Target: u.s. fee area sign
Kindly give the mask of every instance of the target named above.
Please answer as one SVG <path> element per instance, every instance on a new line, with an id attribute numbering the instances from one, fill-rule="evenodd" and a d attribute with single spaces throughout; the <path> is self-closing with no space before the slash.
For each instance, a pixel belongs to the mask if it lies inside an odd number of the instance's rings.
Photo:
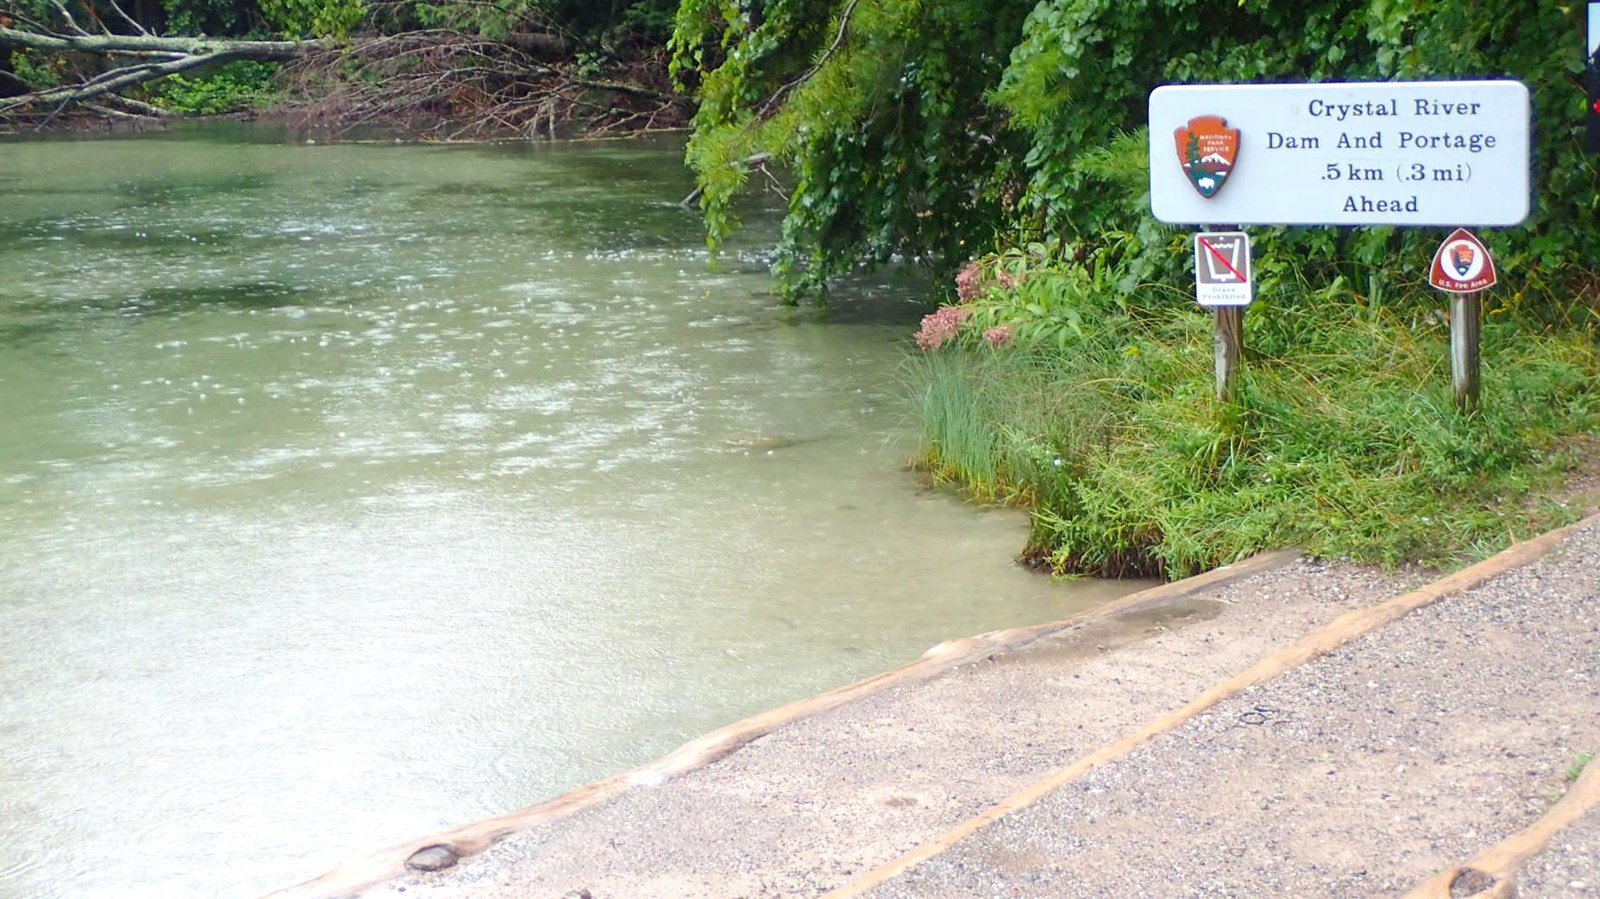
<path id="1" fill-rule="evenodd" d="M 1528 216 L 1530 200 L 1530 98 L 1526 86 L 1515 81 L 1414 82 L 1162 86 L 1149 97 L 1151 197 L 1156 219 L 1175 224 L 1217 223 L 1295 225 L 1506 226 L 1519 224 Z"/>

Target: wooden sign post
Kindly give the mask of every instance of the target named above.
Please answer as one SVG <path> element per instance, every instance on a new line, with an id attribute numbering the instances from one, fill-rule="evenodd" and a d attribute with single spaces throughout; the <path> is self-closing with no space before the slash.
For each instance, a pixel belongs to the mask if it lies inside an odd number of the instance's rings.
<path id="1" fill-rule="evenodd" d="M 1482 309 L 1482 292 L 1455 294 L 1452 300 L 1451 327 L 1451 369 L 1455 407 L 1461 412 L 1470 413 L 1477 409 L 1480 402 L 1479 372 L 1480 366 L 1480 332 Z"/>
<path id="2" fill-rule="evenodd" d="M 1215 317 L 1214 360 L 1217 399 L 1223 402 L 1230 402 L 1237 383 L 1242 351 L 1242 321 L 1244 308 L 1253 299 L 1253 282 L 1251 278 L 1251 255 L 1248 235 L 1240 231 L 1201 232 L 1195 236 L 1196 297 L 1199 304 L 1212 309 Z"/>
<path id="3" fill-rule="evenodd" d="M 1482 298 L 1487 289 L 1496 283 L 1497 275 L 1492 259 L 1484 245 L 1468 230 L 1458 228 L 1448 236 L 1435 253 L 1430 270 L 1429 284 L 1452 295 L 1451 326 L 1451 366 L 1455 405 L 1460 412 L 1469 413 L 1477 409 L 1480 401 L 1479 372 Z"/>
<path id="4" fill-rule="evenodd" d="M 1237 383 L 1242 350 L 1242 329 L 1243 307 L 1231 306 L 1215 308 L 1214 362 L 1217 400 L 1231 403 Z"/>

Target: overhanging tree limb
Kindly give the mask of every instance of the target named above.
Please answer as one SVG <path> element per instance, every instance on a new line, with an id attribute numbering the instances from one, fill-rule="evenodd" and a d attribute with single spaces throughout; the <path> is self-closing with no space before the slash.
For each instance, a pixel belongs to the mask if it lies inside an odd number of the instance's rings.
<path id="1" fill-rule="evenodd" d="M 843 46 L 848 36 L 851 18 L 860 0 L 851 0 L 839 15 L 836 34 L 832 42 L 805 72 L 778 88 L 763 104 L 759 113 L 761 118 L 767 118 L 775 106 L 792 90 L 809 80 L 819 72 L 831 56 Z"/>
<path id="2" fill-rule="evenodd" d="M 51 117 L 68 106 L 201 66 L 234 60 L 289 60 L 326 47 L 323 41 L 275 41 L 231 40 L 202 37 L 167 37 L 144 33 L 134 35 L 74 33 L 70 34 L 35 32 L 0 26 L 0 46 L 20 47 L 50 53 L 72 52 L 138 61 L 123 63 L 76 84 L 37 90 L 0 101 L 0 118 L 40 107 L 52 107 Z"/>
<path id="3" fill-rule="evenodd" d="M 0 45 L 17 46 L 51 52 L 77 52 L 102 55 L 112 55 L 145 52 L 171 53 L 191 56 L 227 53 L 234 58 L 265 60 L 285 60 L 325 46 L 324 41 L 276 41 L 232 40 L 203 37 L 171 37 L 146 34 L 136 35 L 105 34 L 101 35 L 38 33 L 0 26 Z"/>

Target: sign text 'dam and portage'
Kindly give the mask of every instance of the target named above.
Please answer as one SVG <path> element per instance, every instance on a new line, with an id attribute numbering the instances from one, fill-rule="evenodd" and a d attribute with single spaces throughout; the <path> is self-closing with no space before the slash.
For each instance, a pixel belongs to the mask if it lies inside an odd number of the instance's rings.
<path id="1" fill-rule="evenodd" d="M 1517 81 L 1463 81 L 1242 85 L 1191 85 L 1158 87 L 1149 98 L 1152 208 L 1157 219 L 1174 224 L 1232 223 L 1293 225 L 1506 226 L 1518 224 L 1528 215 L 1530 192 L 1530 101 L 1526 86 Z"/>

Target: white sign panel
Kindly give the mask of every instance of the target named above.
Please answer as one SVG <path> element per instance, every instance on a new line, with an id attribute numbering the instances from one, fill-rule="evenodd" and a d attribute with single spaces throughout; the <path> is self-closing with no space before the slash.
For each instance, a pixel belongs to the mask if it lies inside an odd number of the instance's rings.
<path id="1" fill-rule="evenodd" d="M 1151 197 L 1156 219 L 1175 224 L 1225 223 L 1298 225 L 1511 226 L 1527 218 L 1530 198 L 1530 98 L 1526 86 L 1516 81 L 1418 82 L 1164 86 L 1149 97 Z"/>
<path id="2" fill-rule="evenodd" d="M 1587 9 L 1588 15 L 1587 19 L 1588 53 L 1591 66 L 1595 65 L 1596 60 L 1600 55 L 1600 2 L 1589 2 Z"/>
<path id="3" fill-rule="evenodd" d="M 1253 296 L 1253 284 L 1251 278 L 1251 256 L 1248 235 L 1243 232 L 1217 232 L 1195 234 L 1195 249 L 1197 301 L 1201 306 L 1248 306 Z"/>

